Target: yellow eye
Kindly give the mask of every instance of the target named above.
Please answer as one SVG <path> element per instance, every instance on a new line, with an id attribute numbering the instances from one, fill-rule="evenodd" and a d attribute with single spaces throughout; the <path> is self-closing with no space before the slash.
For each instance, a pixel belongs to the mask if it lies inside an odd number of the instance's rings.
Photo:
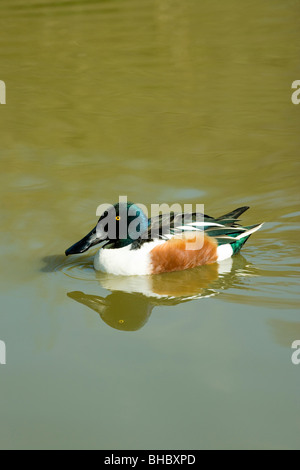
<path id="1" fill-rule="evenodd" d="M 122 218 L 119 216 L 117 216 L 116 219 L 118 221 Z"/>

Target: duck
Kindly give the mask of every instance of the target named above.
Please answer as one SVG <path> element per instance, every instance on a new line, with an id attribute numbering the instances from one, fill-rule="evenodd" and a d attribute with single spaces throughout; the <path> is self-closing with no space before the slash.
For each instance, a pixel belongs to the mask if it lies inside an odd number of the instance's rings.
<path id="1" fill-rule="evenodd" d="M 240 207 L 219 217 L 213 217 L 195 212 L 191 213 L 185 213 L 171 212 L 148 218 L 143 209 L 136 204 L 128 202 L 119 202 L 111 206 L 102 213 L 96 226 L 83 238 L 65 251 L 66 256 L 84 253 L 93 247 L 99 245 L 99 249 L 94 258 L 94 270 L 120 276 L 140 276 L 160 274 L 191 269 L 199 266 L 223 262 L 239 252 L 251 235 L 262 227 L 263 223 L 247 226 L 240 225 L 239 218 L 250 206 Z"/>

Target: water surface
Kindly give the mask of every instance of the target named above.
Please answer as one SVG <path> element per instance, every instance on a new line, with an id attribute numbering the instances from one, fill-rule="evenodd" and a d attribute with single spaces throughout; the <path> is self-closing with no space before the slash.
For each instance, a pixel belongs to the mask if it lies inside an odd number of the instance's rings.
<path id="1" fill-rule="evenodd" d="M 291 103 L 291 83 L 299 77 L 299 2 L 292 0 L 267 2 L 230 0 L 226 2 L 161 0 L 53 0 L 2 0 L 0 26 L 0 77 L 7 85 L 7 104 L 0 107 L 1 131 L 1 290 L 0 339 L 7 343 L 7 366 L 0 366 L 0 448 L 13 448 L 194 449 L 205 448 L 299 448 L 299 403 L 300 367 L 291 363 L 291 343 L 300 337 L 299 298 L 299 139 L 300 108 Z M 162 276 L 129 279 L 94 273 L 91 254 L 65 259 L 64 250 L 95 226 L 97 205 L 117 202 L 119 195 L 127 195 L 129 200 L 146 204 L 166 202 L 203 203 L 208 214 L 219 215 L 244 204 L 252 207 L 242 220 L 247 224 L 265 222 L 264 228 L 250 239 L 241 254 L 224 267 L 212 266 Z"/>

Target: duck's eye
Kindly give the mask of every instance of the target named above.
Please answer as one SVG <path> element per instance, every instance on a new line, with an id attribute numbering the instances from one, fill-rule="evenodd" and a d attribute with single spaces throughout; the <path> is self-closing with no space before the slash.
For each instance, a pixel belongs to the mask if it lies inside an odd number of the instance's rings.
<path id="1" fill-rule="evenodd" d="M 118 221 L 122 218 L 120 216 L 116 216 L 116 220 Z"/>

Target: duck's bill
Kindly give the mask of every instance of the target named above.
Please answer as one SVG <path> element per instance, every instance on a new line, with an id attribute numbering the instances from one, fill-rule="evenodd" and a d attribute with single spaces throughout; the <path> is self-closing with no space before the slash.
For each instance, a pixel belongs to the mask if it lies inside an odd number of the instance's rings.
<path id="1" fill-rule="evenodd" d="M 73 245 L 65 251 L 66 256 L 74 254 L 79 254 L 83 253 L 87 251 L 92 247 L 101 243 L 105 240 L 104 236 L 102 237 L 98 232 L 95 227 L 91 232 L 82 239 Z"/>

